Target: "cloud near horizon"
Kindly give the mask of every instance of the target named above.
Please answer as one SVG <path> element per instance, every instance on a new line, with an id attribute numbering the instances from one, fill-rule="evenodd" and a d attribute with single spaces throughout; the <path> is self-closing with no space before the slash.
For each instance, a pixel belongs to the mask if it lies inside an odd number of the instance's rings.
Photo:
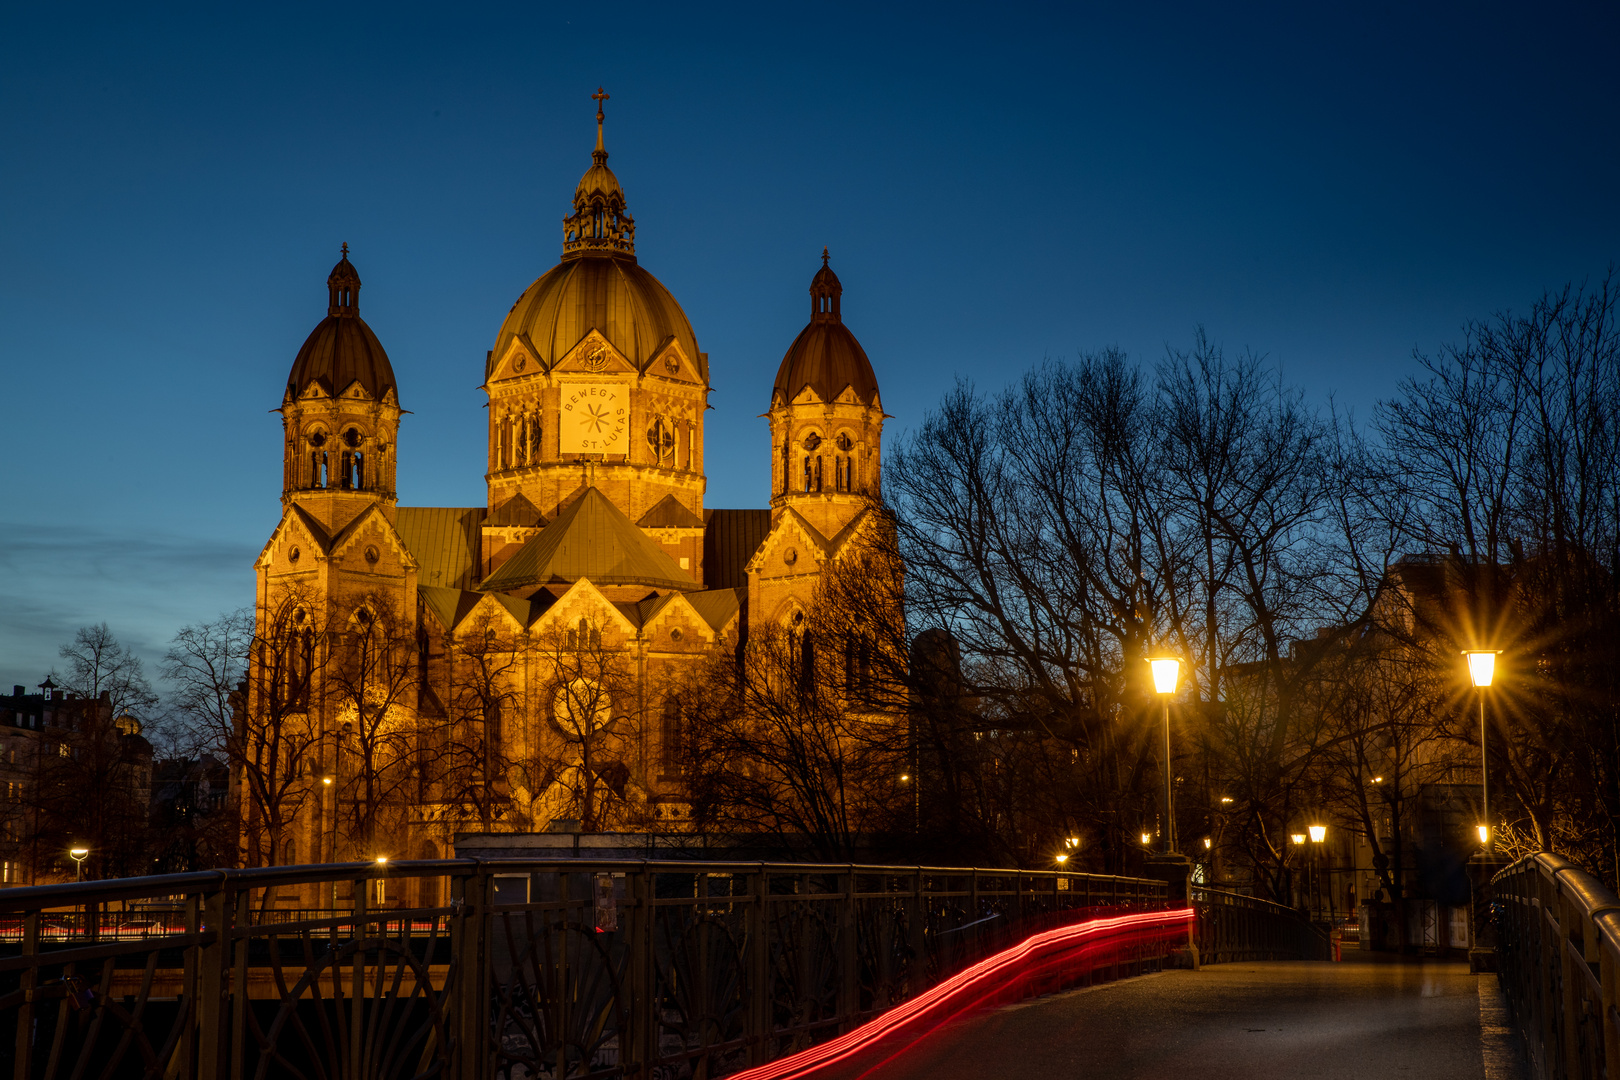
<path id="1" fill-rule="evenodd" d="M 129 537 L 99 529 L 7 522 L 0 528 L 0 664 L 0 693 L 19 683 L 32 690 L 52 668 L 61 666 L 57 650 L 82 626 L 106 622 L 119 640 L 142 658 L 148 679 L 162 692 L 155 668 L 175 633 L 185 625 L 212 620 L 220 614 L 252 603 L 254 547 L 215 538 L 146 533 Z"/>

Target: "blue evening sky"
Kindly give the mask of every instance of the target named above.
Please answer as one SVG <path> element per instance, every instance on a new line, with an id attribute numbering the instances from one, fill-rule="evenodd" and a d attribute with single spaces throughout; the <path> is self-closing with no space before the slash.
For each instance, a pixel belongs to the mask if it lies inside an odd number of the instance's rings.
<path id="1" fill-rule="evenodd" d="M 509 305 L 560 255 L 560 222 L 594 139 L 592 90 L 608 88 L 608 146 L 638 225 L 638 257 L 683 304 L 712 363 L 708 506 L 764 506 L 769 478 L 764 411 L 776 363 L 808 317 L 806 287 L 826 244 L 845 287 L 843 313 L 875 362 L 894 440 L 962 373 L 993 388 L 1040 360 L 1116 344 L 1149 363 L 1202 327 L 1229 348 L 1265 352 L 1320 405 L 1333 396 L 1362 415 L 1468 319 L 1527 304 L 1548 287 L 1599 277 L 1620 253 L 1620 18 L 1614 5 L 1468 4 L 746 5 L 6 5 L 0 21 L 0 613 L 0 688 L 38 682 L 76 626 L 103 620 L 153 664 L 176 628 L 252 601 L 252 560 L 279 518 L 279 390 L 300 343 L 325 312 L 324 278 L 346 240 L 363 279 L 362 313 L 390 352 L 402 392 L 399 491 L 405 505 L 479 505 L 484 499 L 483 358 Z"/>

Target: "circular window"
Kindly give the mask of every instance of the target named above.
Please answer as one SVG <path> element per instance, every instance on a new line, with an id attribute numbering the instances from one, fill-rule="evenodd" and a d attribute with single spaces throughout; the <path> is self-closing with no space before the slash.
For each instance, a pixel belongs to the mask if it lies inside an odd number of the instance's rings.
<path id="1" fill-rule="evenodd" d="M 680 641 L 683 637 L 683 631 L 678 627 L 670 629 L 670 638 L 675 641 Z"/>
<path id="2" fill-rule="evenodd" d="M 295 563 L 300 560 L 301 554 L 300 549 L 295 546 L 290 550 L 288 558 L 291 563 Z"/>
<path id="3" fill-rule="evenodd" d="M 822 440 L 819 434 L 815 432 L 810 432 L 804 439 L 802 444 L 805 450 L 810 451 L 816 450 L 821 444 Z"/>
<path id="4" fill-rule="evenodd" d="M 365 549 L 364 556 L 369 564 L 375 565 L 379 560 L 380 556 L 378 550 L 375 546 L 369 546 Z"/>
<path id="5" fill-rule="evenodd" d="M 679 373 L 680 365 L 678 359 L 673 356 L 667 356 L 665 362 L 666 371 L 672 375 Z"/>
<path id="6" fill-rule="evenodd" d="M 512 366 L 514 372 L 519 372 L 523 371 L 526 363 L 526 357 L 520 353 L 514 360 Z"/>
<path id="7" fill-rule="evenodd" d="M 795 548 L 790 547 L 783 554 L 784 562 L 790 566 L 797 562 L 798 554 Z"/>
<path id="8" fill-rule="evenodd" d="M 343 437 L 344 443 L 351 448 L 358 447 L 361 441 L 361 435 L 356 428 L 351 427 L 344 432 Z"/>
<path id="9" fill-rule="evenodd" d="M 327 438 L 326 434 L 322 431 L 316 430 L 309 435 L 308 440 L 311 445 L 317 447 L 323 446 Z"/>
<path id="10" fill-rule="evenodd" d="M 836 445 L 839 451 L 847 453 L 852 449 L 853 443 L 848 433 L 841 433 L 837 436 Z"/>

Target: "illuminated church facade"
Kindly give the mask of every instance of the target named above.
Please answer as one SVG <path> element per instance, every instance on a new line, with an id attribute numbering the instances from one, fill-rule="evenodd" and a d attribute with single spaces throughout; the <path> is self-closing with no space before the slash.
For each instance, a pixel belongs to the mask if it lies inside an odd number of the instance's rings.
<path id="1" fill-rule="evenodd" d="M 487 503 L 474 507 L 410 507 L 397 503 L 402 408 L 410 389 L 398 386 L 382 343 L 359 315 L 360 278 L 346 251 L 328 278 L 329 310 L 298 352 L 281 397 L 284 467 L 281 519 L 257 560 L 256 639 L 237 736 L 280 754 L 269 770 L 285 799 L 242 800 L 248 863 L 446 856 L 455 833 L 579 822 L 588 829 L 680 830 L 688 817 L 676 748 L 684 718 L 669 694 L 673 673 L 719 650 L 736 650 L 754 624 L 794 621 L 808 606 L 825 565 L 875 520 L 884 415 L 871 363 L 841 317 L 841 286 L 824 253 L 811 283 L 811 314 L 757 399 L 767 408 L 772 482 L 768 508 L 723 509 L 704 504 L 709 360 L 679 303 L 635 257 L 635 225 L 605 149 L 600 106 L 596 146 L 564 223 L 561 259 L 524 290 L 500 324 L 482 374 L 488 408 Z M 243 793 L 264 778 L 242 777 Z"/>

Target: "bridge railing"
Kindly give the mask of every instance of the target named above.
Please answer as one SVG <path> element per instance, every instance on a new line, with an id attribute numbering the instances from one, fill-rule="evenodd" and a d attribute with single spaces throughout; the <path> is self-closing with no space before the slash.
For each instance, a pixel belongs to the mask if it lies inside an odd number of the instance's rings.
<path id="1" fill-rule="evenodd" d="M 1503 988 L 1524 1036 L 1533 1073 L 1539 1078 L 1620 1076 L 1620 1016 L 1616 1010 L 1617 985 L 1620 981 L 1620 899 L 1592 875 L 1559 856 L 1544 853 L 1524 858 L 1499 872 L 1492 881 L 1497 935 L 1497 957 Z"/>
<path id="2" fill-rule="evenodd" d="M 619 860 L 436 860 L 235 870 L 0 890 L 0 1074 L 21 1078 L 114 1075 L 191 1078 L 274 1076 L 504 1078 L 719 1076 L 790 1053 L 854 1027 L 1032 933 L 1098 913 L 1164 908 L 1163 881 L 1081 874 L 964 868 Z M 1104 978 L 1154 967 L 1164 950 L 1157 944 L 1110 956 Z M 285 908 L 274 900 L 292 890 L 324 900 L 321 908 Z M 382 906 L 380 896 L 414 896 L 411 906 Z"/>
<path id="3" fill-rule="evenodd" d="M 1325 932 L 1288 907 L 1263 899 L 1195 884 L 1189 886 L 1191 902 L 1197 913 L 1194 935 L 1200 963 L 1215 963 L 1268 960 L 1326 960 L 1332 957 L 1331 941 Z"/>

